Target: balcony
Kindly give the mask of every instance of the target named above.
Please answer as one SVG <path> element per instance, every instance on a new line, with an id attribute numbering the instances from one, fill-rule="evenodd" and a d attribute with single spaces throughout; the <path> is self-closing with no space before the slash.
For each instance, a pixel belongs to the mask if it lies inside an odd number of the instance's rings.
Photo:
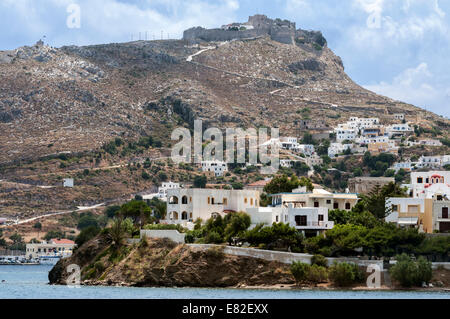
<path id="1" fill-rule="evenodd" d="M 332 221 L 308 221 L 310 222 L 296 223 L 295 227 L 298 229 L 329 229 L 333 228 L 334 224 L 334 222 Z"/>

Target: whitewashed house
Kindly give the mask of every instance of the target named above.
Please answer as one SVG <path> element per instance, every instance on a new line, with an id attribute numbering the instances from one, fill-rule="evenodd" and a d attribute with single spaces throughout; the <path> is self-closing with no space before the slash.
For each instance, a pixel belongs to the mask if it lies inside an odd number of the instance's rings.
<path id="1" fill-rule="evenodd" d="M 294 208 L 292 204 L 288 207 L 268 207 L 248 208 L 246 212 L 251 216 L 251 228 L 252 228 L 259 224 L 263 224 L 270 227 L 273 223 L 283 223 L 288 224 L 293 227 L 302 232 L 303 234 L 316 236 L 334 227 L 334 222 L 328 220 L 328 208 L 300 207 Z"/>
<path id="2" fill-rule="evenodd" d="M 169 223 L 186 225 L 187 226 L 198 218 L 205 222 L 212 217 L 215 217 L 219 215 L 223 216 L 230 212 L 235 212 L 246 211 L 246 208 L 259 207 L 259 202 L 260 192 L 257 190 L 236 190 L 214 189 L 195 189 L 179 188 L 168 190 L 167 214 L 165 222 Z"/>
<path id="3" fill-rule="evenodd" d="M 226 163 L 221 161 L 202 161 L 201 164 L 201 168 L 203 172 L 212 172 L 214 173 L 216 177 L 223 176 L 224 172 L 228 171 L 228 167 Z"/>

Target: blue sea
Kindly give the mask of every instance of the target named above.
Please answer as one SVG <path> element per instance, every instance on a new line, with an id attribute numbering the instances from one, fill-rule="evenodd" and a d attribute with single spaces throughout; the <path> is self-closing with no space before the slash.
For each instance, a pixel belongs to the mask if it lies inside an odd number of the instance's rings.
<path id="1" fill-rule="evenodd" d="M 52 266 L 44 265 L 23 266 L 11 265 L 0 265 L 0 299 L 120 299 L 247 299 L 374 299 L 409 299 L 413 298 L 428 299 L 450 299 L 450 292 L 390 291 L 335 291 L 313 290 L 278 290 L 256 289 L 230 289 L 190 288 L 143 288 L 84 286 L 77 288 L 70 288 L 66 286 L 56 286 L 48 284 L 48 273 Z"/>

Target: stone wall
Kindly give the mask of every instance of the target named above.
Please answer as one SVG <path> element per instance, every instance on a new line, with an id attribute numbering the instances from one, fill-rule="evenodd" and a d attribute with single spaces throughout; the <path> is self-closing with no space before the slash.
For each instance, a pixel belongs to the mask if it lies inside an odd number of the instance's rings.
<path id="1" fill-rule="evenodd" d="M 207 29 L 200 27 L 195 27 L 184 31 L 183 40 L 193 43 L 196 43 L 200 41 L 213 42 L 248 39 L 263 36 L 270 36 L 271 39 L 278 42 L 288 44 L 294 44 L 294 41 L 297 34 L 295 23 L 285 20 L 283 21 L 278 19 L 274 20 L 268 18 L 264 15 L 256 15 L 249 18 L 247 25 L 252 25 L 254 29 L 250 29 L 239 31 L 223 29 Z"/>
<path id="2" fill-rule="evenodd" d="M 168 238 L 172 240 L 177 243 L 184 243 L 185 241 L 185 235 L 184 233 L 180 233 L 176 230 L 141 230 L 140 233 L 140 237 L 146 236 L 148 238 Z"/>
<path id="3" fill-rule="evenodd" d="M 311 265 L 311 259 L 313 255 L 308 254 L 263 250 L 252 248 L 247 248 L 227 246 L 219 246 L 224 248 L 223 252 L 226 254 L 256 258 L 272 261 L 276 261 L 287 264 L 291 264 L 293 262 L 303 262 Z M 383 269 L 383 260 L 361 260 L 357 258 L 344 258 L 326 258 L 330 267 L 335 262 L 342 262 L 355 263 L 362 267 L 366 267 L 371 264 L 375 264 L 379 266 L 382 271 Z M 188 244 L 189 247 L 194 250 L 206 250 L 212 247 L 218 246 L 219 245 L 201 244 Z"/>

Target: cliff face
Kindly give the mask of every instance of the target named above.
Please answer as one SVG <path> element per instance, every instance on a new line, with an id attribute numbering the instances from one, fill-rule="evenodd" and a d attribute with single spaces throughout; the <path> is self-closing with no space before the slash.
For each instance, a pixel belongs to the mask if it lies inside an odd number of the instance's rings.
<path id="1" fill-rule="evenodd" d="M 124 247 L 117 252 L 107 245 L 100 237 L 84 245 L 74 253 L 72 257 L 59 261 L 49 273 L 50 284 L 66 284 L 67 274 L 66 269 L 69 264 L 78 264 L 82 270 L 82 284 L 89 285 L 116 285 L 146 287 L 217 287 L 256 286 L 283 284 L 294 284 L 294 279 L 289 271 L 289 266 L 275 262 L 270 262 L 252 258 L 232 256 L 223 254 L 221 250 L 213 249 L 202 252 L 195 252 L 185 245 L 178 245 L 168 240 L 148 240 L 137 244 Z"/>

